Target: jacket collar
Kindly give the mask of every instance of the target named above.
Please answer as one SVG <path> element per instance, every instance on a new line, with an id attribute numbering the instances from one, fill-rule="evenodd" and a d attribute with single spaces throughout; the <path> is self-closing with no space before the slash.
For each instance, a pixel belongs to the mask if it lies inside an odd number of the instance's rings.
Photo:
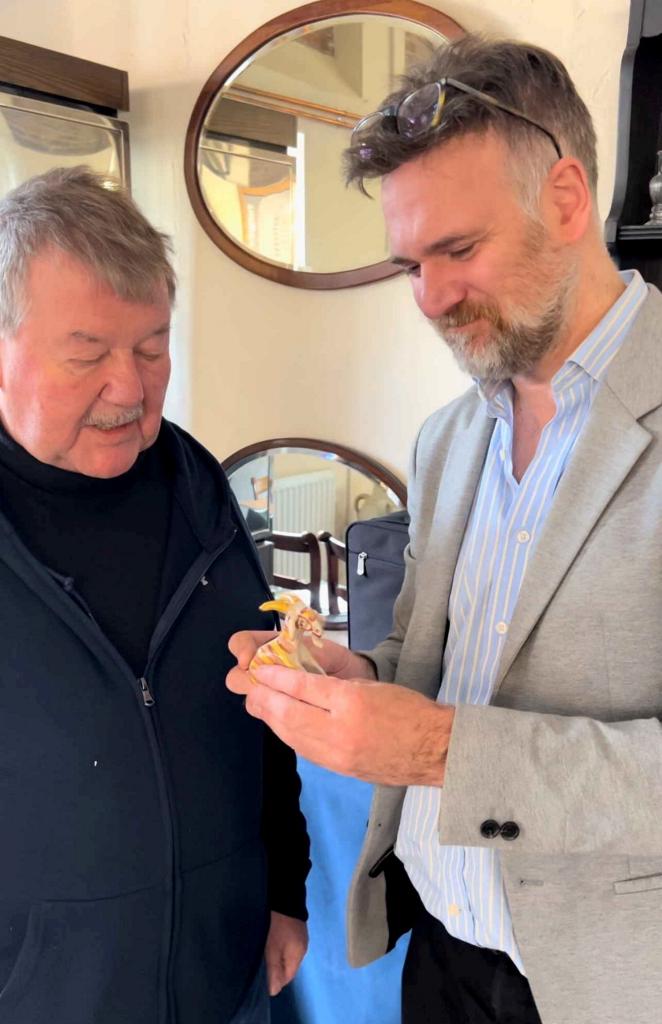
<path id="1" fill-rule="evenodd" d="M 226 542 L 235 530 L 235 505 L 227 479 L 218 461 L 198 442 L 182 428 L 164 419 L 161 428 L 175 471 L 175 499 L 179 504 L 202 547 L 211 552 Z"/>

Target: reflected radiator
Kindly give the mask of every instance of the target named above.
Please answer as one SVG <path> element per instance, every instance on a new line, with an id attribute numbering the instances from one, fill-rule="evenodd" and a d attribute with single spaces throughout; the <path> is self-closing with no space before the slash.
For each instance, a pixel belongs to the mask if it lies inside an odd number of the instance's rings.
<path id="1" fill-rule="evenodd" d="M 333 532 L 335 523 L 335 474 L 331 469 L 311 472 L 273 479 L 272 486 L 273 530 L 295 533 L 310 531 L 316 534 L 323 529 Z M 274 550 L 274 571 L 279 574 L 301 578 L 309 578 L 309 558 L 304 554 Z"/>

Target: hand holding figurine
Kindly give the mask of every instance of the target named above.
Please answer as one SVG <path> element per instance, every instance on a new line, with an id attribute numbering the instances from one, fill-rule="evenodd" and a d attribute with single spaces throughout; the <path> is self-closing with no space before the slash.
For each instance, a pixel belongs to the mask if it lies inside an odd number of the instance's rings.
<path id="1" fill-rule="evenodd" d="M 389 785 L 442 785 L 447 751 L 454 711 L 403 686 L 375 681 L 374 665 L 368 658 L 323 638 L 320 616 L 292 594 L 261 605 L 261 610 L 278 610 L 286 615 L 283 631 L 278 634 L 247 632 L 236 633 L 230 640 L 230 649 L 239 662 L 226 677 L 229 690 L 246 695 L 246 711 L 264 721 L 282 740 L 305 758 L 339 773 Z M 307 635 L 315 646 L 315 654 L 308 646 Z"/>

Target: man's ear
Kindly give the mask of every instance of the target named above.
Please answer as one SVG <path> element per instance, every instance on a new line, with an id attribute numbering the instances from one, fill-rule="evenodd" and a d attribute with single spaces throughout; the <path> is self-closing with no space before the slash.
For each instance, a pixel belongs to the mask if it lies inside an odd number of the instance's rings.
<path id="1" fill-rule="evenodd" d="M 543 202 L 548 226 L 556 240 L 567 244 L 580 241 L 592 221 L 594 203 L 585 168 L 579 160 L 573 157 L 567 157 L 558 161 L 551 169 L 544 187 Z"/>

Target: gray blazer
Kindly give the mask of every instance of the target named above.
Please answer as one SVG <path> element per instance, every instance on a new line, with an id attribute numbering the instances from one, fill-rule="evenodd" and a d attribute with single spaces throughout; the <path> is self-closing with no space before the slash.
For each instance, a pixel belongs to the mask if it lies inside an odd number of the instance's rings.
<path id="1" fill-rule="evenodd" d="M 653 287 L 599 391 L 530 560 L 507 637 L 492 706 L 458 706 L 450 745 L 439 827 L 440 843 L 498 848 L 516 937 L 543 1024 L 652 1024 L 662 1017 L 662 663 L 662 294 Z M 395 607 L 393 634 L 372 653 L 381 679 L 397 681 L 432 697 L 438 694 L 449 595 L 458 553 L 494 424 L 474 389 L 428 419 L 416 440 L 410 484 L 411 524 L 404 585 Z M 367 871 L 396 839 L 404 789 L 376 788 L 367 835 L 349 898 L 349 953 L 352 964 L 363 965 L 385 952 L 387 938 L 383 875 L 370 879 Z M 522 831 L 515 841 L 481 838 L 480 825 L 486 819 L 517 821 Z"/>

